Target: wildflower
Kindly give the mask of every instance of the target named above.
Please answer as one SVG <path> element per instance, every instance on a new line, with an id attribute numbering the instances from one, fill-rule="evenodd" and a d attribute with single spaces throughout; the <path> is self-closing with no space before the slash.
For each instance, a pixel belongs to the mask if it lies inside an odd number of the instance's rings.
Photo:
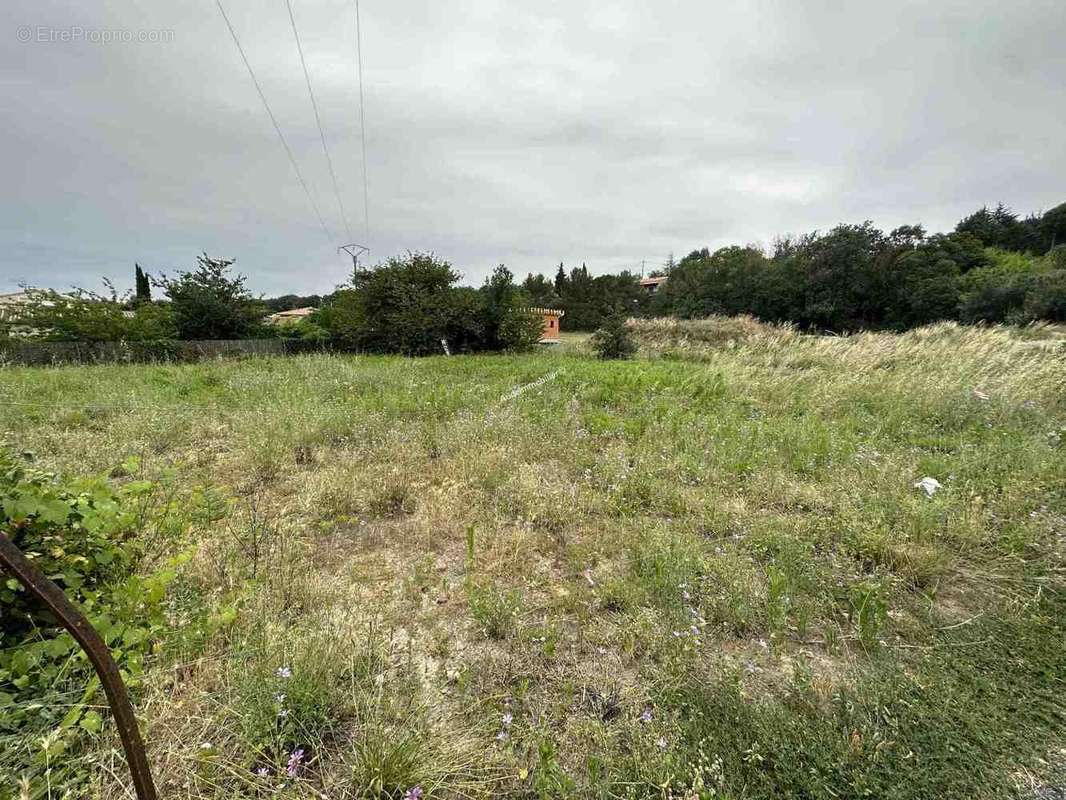
<path id="1" fill-rule="evenodd" d="M 509 733 L 505 730 L 500 730 L 495 737 L 497 741 L 501 742 L 505 742 L 509 740 Z"/>
<path id="2" fill-rule="evenodd" d="M 261 766 L 254 770 L 254 774 L 259 777 L 264 778 L 269 776 L 269 770 L 266 766 Z"/>
<path id="3" fill-rule="evenodd" d="M 638 720 L 642 723 L 647 723 L 651 722 L 653 717 L 652 708 L 650 705 L 646 705 L 641 714 Z"/>
<path id="4" fill-rule="evenodd" d="M 302 763 L 304 756 L 304 751 L 302 748 L 298 748 L 293 751 L 288 760 L 287 767 L 287 775 L 291 778 L 295 777 Z"/>
<path id="5" fill-rule="evenodd" d="M 274 699 L 275 703 L 279 704 L 283 704 L 287 697 L 285 693 L 280 692 L 275 694 Z"/>
<path id="6" fill-rule="evenodd" d="M 283 666 L 278 668 L 275 673 L 277 677 L 284 679 L 290 679 L 292 676 L 291 667 Z"/>
<path id="7" fill-rule="evenodd" d="M 510 726 L 513 721 L 513 715 L 510 711 L 503 713 L 502 719 L 502 723 L 505 728 Z"/>
<path id="8" fill-rule="evenodd" d="M 424 791 L 420 785 L 416 785 L 405 792 L 403 800 L 421 800 Z"/>
<path id="9" fill-rule="evenodd" d="M 657 739 L 656 744 L 661 750 L 667 749 L 668 745 L 666 738 L 661 736 Z"/>

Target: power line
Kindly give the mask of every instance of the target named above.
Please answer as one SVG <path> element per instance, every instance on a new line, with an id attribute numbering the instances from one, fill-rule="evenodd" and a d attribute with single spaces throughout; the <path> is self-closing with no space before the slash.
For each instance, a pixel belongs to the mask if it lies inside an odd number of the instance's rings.
<path id="1" fill-rule="evenodd" d="M 323 149 L 332 181 L 334 191 L 341 217 L 349 240 L 351 239 L 351 231 L 344 208 L 335 172 L 328 148 L 316 100 L 313 91 L 293 11 L 291 0 L 286 0 L 287 7 L 298 52 L 311 102 Z"/>
<path id="2" fill-rule="evenodd" d="M 221 0 L 215 1 L 245 66 L 293 168 L 295 173 L 311 204 L 319 223 L 328 239 L 332 242 L 334 238 L 325 222 L 320 210 L 299 168 L 292 151 L 287 142 L 271 109 L 260 84 L 243 49 L 233 26 L 222 5 Z"/>
<path id="3" fill-rule="evenodd" d="M 360 120 L 360 126 L 362 153 L 365 236 L 365 244 L 369 247 L 370 241 L 369 214 L 367 156 L 365 122 L 365 112 L 363 82 L 363 72 L 359 0 L 355 0 L 356 32 Z"/>

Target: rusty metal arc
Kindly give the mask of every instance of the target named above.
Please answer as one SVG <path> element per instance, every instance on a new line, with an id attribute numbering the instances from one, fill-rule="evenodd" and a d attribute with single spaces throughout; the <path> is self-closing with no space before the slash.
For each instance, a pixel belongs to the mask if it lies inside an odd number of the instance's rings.
<path id="1" fill-rule="evenodd" d="M 45 577 L 5 534 L 0 533 L 0 564 L 18 580 L 29 593 L 48 607 L 86 653 L 101 681 L 117 726 L 138 800 L 158 800 L 135 715 L 119 670 L 106 644 L 88 620 L 68 599 L 55 583 Z"/>

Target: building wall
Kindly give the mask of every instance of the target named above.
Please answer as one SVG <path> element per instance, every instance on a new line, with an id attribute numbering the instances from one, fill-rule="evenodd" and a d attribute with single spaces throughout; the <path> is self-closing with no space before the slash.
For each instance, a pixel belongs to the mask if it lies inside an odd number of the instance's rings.
<path id="1" fill-rule="evenodd" d="M 559 341 L 559 326 L 560 318 L 558 314 L 542 313 L 543 323 L 543 329 L 541 341 Z"/>

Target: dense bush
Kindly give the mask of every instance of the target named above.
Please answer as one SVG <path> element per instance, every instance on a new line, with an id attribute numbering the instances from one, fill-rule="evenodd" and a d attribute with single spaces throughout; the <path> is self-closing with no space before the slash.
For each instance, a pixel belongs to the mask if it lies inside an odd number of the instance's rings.
<path id="1" fill-rule="evenodd" d="M 332 341 L 341 348 L 368 352 L 424 355 L 444 352 L 441 339 L 468 339 L 470 320 L 465 318 L 469 312 L 470 298 L 456 294 L 454 288 L 460 276 L 448 263 L 429 254 L 413 253 L 404 258 L 391 258 L 381 267 L 356 273 L 350 288 L 337 293 L 330 304 L 318 316 L 320 323 L 329 331 Z"/>
<path id="2" fill-rule="evenodd" d="M 499 351 L 503 350 L 515 352 L 527 351 L 536 345 L 542 334 L 542 319 L 528 311 L 529 303 L 527 297 L 515 286 L 512 273 L 501 263 L 486 281 L 481 291 L 483 304 L 480 313 L 483 323 L 482 349 Z"/>
<path id="3" fill-rule="evenodd" d="M 173 311 L 168 304 L 140 303 L 130 309 L 126 299 L 115 296 L 105 297 L 81 291 L 63 294 L 48 290 L 30 290 L 28 301 L 14 308 L 14 317 L 8 322 L 11 330 L 27 337 L 55 341 L 103 342 L 108 341 L 152 341 L 173 339 L 177 333 Z"/>
<path id="4" fill-rule="evenodd" d="M 99 477 L 64 484 L 0 447 L 0 529 L 80 608 L 108 644 L 128 684 L 136 687 L 145 659 L 165 625 L 163 602 L 166 587 L 176 574 L 169 567 L 145 578 L 133 573 L 143 546 L 138 537 L 154 486 L 146 481 L 130 481 L 118 489 Z M 29 779 L 31 788 L 43 790 L 46 781 L 59 796 L 68 782 L 82 779 L 66 757 L 47 765 L 83 738 L 100 732 L 103 720 L 99 710 L 103 699 L 84 653 L 47 610 L 30 598 L 15 578 L 5 577 L 0 585 L 3 624 L 0 628 L 0 778 L 10 770 Z"/>
<path id="5" fill-rule="evenodd" d="M 178 337 L 184 339 L 225 339 L 244 338 L 255 332 L 261 332 L 261 321 L 267 310 L 261 302 L 254 301 L 245 286 L 245 277 L 241 275 L 230 275 L 233 260 L 213 259 L 205 253 L 198 257 L 198 267 L 192 271 L 181 272 L 173 279 L 164 275 L 155 282 L 163 289 L 174 317 Z"/>
<path id="6" fill-rule="evenodd" d="M 502 264 L 479 290 L 456 286 L 460 277 L 449 263 L 427 253 L 411 253 L 402 258 L 391 258 L 383 265 L 356 274 L 350 287 L 339 290 L 311 320 L 328 332 L 330 342 L 339 349 L 369 352 L 414 355 L 442 354 L 445 340 L 451 352 L 462 352 L 529 349 L 541 335 L 541 321 L 526 310 L 527 300 L 514 284 L 511 274 Z"/>
<path id="7" fill-rule="evenodd" d="M 595 331 L 591 339 L 591 343 L 594 350 L 601 359 L 622 359 L 629 358 L 636 353 L 637 347 L 627 327 L 625 315 L 621 313 L 615 313 L 608 317 L 601 328 Z"/>

